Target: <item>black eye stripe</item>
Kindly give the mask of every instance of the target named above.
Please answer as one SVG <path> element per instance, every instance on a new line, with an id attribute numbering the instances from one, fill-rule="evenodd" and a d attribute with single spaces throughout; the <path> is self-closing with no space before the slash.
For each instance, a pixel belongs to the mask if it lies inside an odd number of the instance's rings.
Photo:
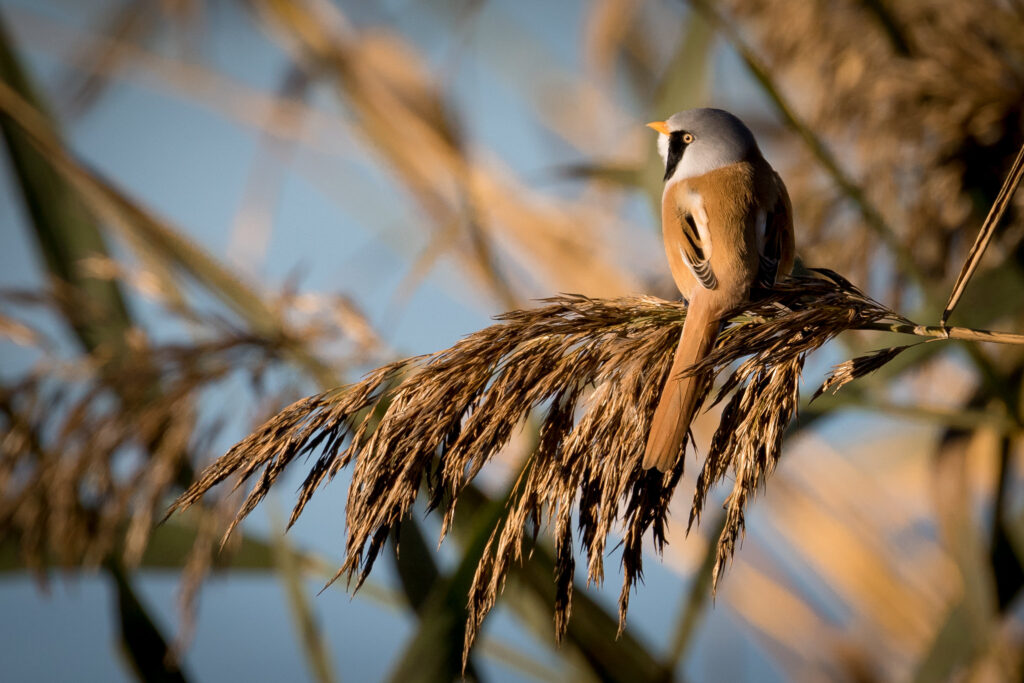
<path id="1" fill-rule="evenodd" d="M 684 153 L 687 143 L 683 141 L 684 131 L 673 131 L 669 136 L 669 143 L 664 180 L 666 181 L 671 178 L 676 168 Z"/>

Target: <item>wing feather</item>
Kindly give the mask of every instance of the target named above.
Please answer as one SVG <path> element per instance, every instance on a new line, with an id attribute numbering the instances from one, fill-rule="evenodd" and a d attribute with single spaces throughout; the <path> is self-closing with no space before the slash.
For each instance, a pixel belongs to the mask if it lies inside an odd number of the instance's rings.
<path id="1" fill-rule="evenodd" d="M 676 217 L 681 236 L 678 246 L 682 260 L 699 284 L 706 289 L 716 289 L 718 282 L 710 263 L 711 247 L 710 232 L 707 225 L 707 216 L 699 196 L 691 192 L 687 194 L 687 206 L 676 205 Z"/>
<path id="2" fill-rule="evenodd" d="M 782 182 L 776 175 L 779 190 L 776 202 L 769 212 L 759 212 L 756 232 L 758 240 L 759 266 L 756 285 L 766 290 L 774 286 L 780 274 L 787 274 L 792 267 L 793 254 L 791 212 L 788 195 Z"/>

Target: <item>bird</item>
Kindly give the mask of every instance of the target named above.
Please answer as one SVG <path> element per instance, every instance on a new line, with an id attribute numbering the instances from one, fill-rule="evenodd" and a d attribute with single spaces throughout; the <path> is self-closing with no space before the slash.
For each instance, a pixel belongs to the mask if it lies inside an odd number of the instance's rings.
<path id="1" fill-rule="evenodd" d="M 645 448 L 642 468 L 670 472 L 679 460 L 692 421 L 710 378 L 688 375 L 687 370 L 707 356 L 713 348 L 727 313 L 775 284 L 776 280 L 792 271 L 795 249 L 791 202 L 782 179 L 763 156 L 751 131 L 738 117 L 722 109 L 700 108 L 681 111 L 664 120 L 646 124 L 658 132 L 657 147 L 665 166 L 661 212 L 663 241 L 673 280 L 687 302 L 687 313 L 674 359 L 657 404 Z"/>

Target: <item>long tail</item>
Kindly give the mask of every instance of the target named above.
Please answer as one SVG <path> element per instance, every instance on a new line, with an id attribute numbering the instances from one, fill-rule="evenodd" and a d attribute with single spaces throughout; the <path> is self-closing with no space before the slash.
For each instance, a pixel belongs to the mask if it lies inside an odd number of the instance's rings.
<path id="1" fill-rule="evenodd" d="M 704 382 L 701 376 L 679 376 L 709 352 L 718 336 L 721 321 L 699 297 L 695 297 L 689 308 L 676 354 L 655 412 L 647 442 L 643 463 L 645 470 L 654 467 L 664 472 L 670 470 L 675 464 L 699 401 L 698 393 Z"/>

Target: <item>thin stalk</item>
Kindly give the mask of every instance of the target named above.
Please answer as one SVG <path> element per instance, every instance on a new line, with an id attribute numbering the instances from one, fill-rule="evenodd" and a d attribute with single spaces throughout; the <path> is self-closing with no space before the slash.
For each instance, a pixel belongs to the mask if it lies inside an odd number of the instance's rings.
<path id="1" fill-rule="evenodd" d="M 1024 334 L 1009 333 L 962 327 L 945 327 L 936 325 L 932 326 L 901 323 L 876 322 L 863 325 L 857 329 L 887 331 L 902 334 L 907 334 L 925 338 L 985 342 L 1019 345 L 1024 345 Z"/>
<path id="2" fill-rule="evenodd" d="M 1024 175 L 1024 145 L 1022 145 L 1008 175 L 995 200 L 986 218 L 959 274 L 940 319 L 940 324 L 945 324 L 962 296 L 970 279 L 976 270 L 995 232 L 996 227 L 1007 209 Z"/>

